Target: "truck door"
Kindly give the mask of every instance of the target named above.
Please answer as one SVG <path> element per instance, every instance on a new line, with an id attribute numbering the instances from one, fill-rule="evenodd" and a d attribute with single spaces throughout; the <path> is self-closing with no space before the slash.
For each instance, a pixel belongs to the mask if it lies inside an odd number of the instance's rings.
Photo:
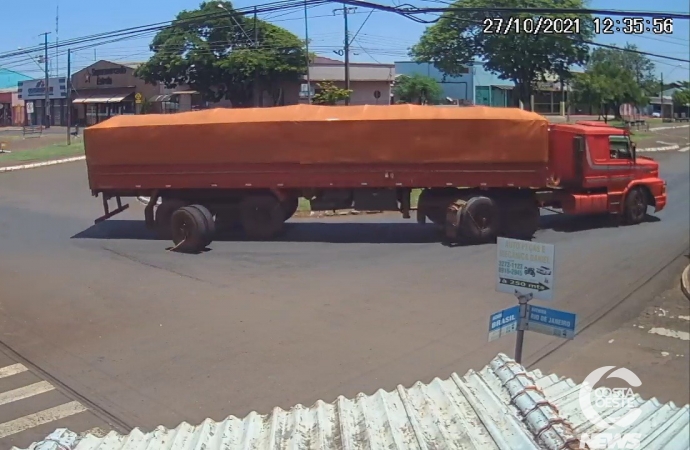
<path id="1" fill-rule="evenodd" d="M 585 144 L 585 137 L 581 135 L 576 135 L 573 140 L 573 160 L 574 180 L 578 180 L 580 184 L 584 178 L 583 168 L 584 164 L 585 152 L 586 147 Z"/>
<path id="2" fill-rule="evenodd" d="M 628 136 L 609 136 L 609 150 L 610 158 L 608 174 L 608 191 L 623 191 L 627 186 L 633 177 L 632 176 L 633 162 L 631 144 Z"/>

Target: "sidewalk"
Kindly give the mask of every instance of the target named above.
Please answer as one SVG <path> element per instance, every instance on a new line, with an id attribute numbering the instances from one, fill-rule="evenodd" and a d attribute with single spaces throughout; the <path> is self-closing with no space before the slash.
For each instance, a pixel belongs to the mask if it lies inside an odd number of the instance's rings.
<path id="1" fill-rule="evenodd" d="M 690 317 L 690 301 L 681 290 L 679 285 L 654 298 L 639 316 L 611 333 L 601 336 L 571 356 L 555 365 L 551 371 L 555 373 L 566 373 L 578 382 L 582 381 L 588 374 L 597 368 L 605 366 L 625 367 L 635 373 L 642 380 L 642 385 L 632 389 L 644 398 L 656 397 L 661 402 L 673 401 L 677 406 L 690 403 Z"/>

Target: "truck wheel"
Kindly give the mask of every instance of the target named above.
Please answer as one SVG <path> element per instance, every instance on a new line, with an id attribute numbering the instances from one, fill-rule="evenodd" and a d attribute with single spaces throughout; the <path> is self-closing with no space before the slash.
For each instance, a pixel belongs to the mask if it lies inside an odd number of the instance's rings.
<path id="1" fill-rule="evenodd" d="M 435 191 L 428 189 L 424 189 L 420 194 L 417 205 L 418 210 L 432 223 L 439 226 L 444 226 L 446 222 L 446 210 L 445 206 L 442 207 L 438 206 L 439 201 L 438 199 L 439 195 Z M 447 203 L 453 200 L 450 196 Z"/>
<path id="2" fill-rule="evenodd" d="M 208 246 L 212 241 L 216 230 L 214 218 L 212 214 L 209 209 L 202 205 L 195 204 L 188 207 L 193 208 L 199 211 L 203 215 L 205 222 L 206 231 L 204 240 L 203 245 L 204 248 Z"/>
<path id="3" fill-rule="evenodd" d="M 175 199 L 164 199 L 161 204 L 156 207 L 155 214 L 155 219 L 154 219 L 156 231 L 160 238 L 167 240 L 172 239 L 171 229 L 171 221 L 173 213 L 177 210 L 187 205 L 187 203 L 181 200 Z"/>
<path id="4" fill-rule="evenodd" d="M 286 221 L 293 217 L 297 210 L 299 205 L 299 197 L 294 197 L 296 198 L 291 198 L 284 202 L 283 201 L 283 206 L 285 213 L 285 221 Z"/>
<path id="5" fill-rule="evenodd" d="M 216 228 L 221 231 L 226 231 L 238 229 L 241 225 L 239 205 L 234 205 L 230 206 L 225 206 L 217 209 L 215 219 Z"/>
<path id="6" fill-rule="evenodd" d="M 470 198 L 461 212 L 460 234 L 464 237 L 476 242 L 484 242 L 495 238 L 498 234 L 500 227 L 498 208 L 491 198 L 480 196 Z"/>
<path id="7" fill-rule="evenodd" d="M 208 236 L 207 220 L 203 213 L 197 208 L 185 206 L 175 211 L 172 216 L 171 223 L 172 239 L 175 245 L 175 250 L 185 253 L 195 253 L 205 249 Z"/>
<path id="8" fill-rule="evenodd" d="M 640 188 L 632 188 L 626 197 L 625 202 L 625 206 L 624 217 L 627 224 L 638 224 L 644 221 L 647 212 L 648 200 L 645 192 Z"/>
<path id="9" fill-rule="evenodd" d="M 281 202 L 271 195 L 257 195 L 245 198 L 242 202 L 240 207 L 241 213 L 241 220 L 244 231 L 248 238 L 261 240 L 275 237 L 283 228 L 286 213 Z"/>
<path id="10" fill-rule="evenodd" d="M 531 240 L 536 232 L 539 228 L 540 211 L 538 206 L 534 203 L 530 202 L 517 209 L 508 209 L 502 222 L 502 234 L 509 238 L 525 240 Z"/>

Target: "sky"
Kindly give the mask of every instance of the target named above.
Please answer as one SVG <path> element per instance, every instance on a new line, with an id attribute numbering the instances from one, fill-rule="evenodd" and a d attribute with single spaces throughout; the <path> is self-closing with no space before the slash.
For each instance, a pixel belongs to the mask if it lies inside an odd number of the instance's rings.
<path id="1" fill-rule="evenodd" d="M 35 2 L 13 1 L 2 5 L 3 23 L 3 38 L 0 42 L 0 53 L 44 44 L 41 33 L 50 32 L 49 39 L 51 43 L 56 39 L 63 40 L 126 28 L 171 20 L 182 10 L 191 10 L 197 8 L 201 0 L 124 0 L 89 2 L 81 0 L 39 0 Z M 350 33 L 356 36 L 352 48 L 351 61 L 389 63 L 408 60 L 408 49 L 417 42 L 426 26 L 394 14 L 358 8 L 349 17 Z M 626 42 L 634 44 L 641 50 L 665 56 L 690 59 L 690 21 L 675 19 L 673 34 L 632 36 L 620 33 L 596 37 L 595 42 L 623 46 Z M 323 56 L 342 60 L 335 52 L 342 49 L 344 38 L 343 17 L 332 12 L 340 5 L 334 4 L 309 8 L 308 28 L 311 51 Z M 76 52 L 72 59 L 72 72 L 85 67 L 100 59 L 122 62 L 145 61 L 150 55 L 148 48 L 151 36 L 133 40 L 123 41 Z M 648 11 L 653 7 L 665 12 L 690 13 L 689 0 L 667 0 L 652 2 L 641 0 L 590 0 L 589 4 L 592 9 L 621 10 L 624 2 L 628 11 Z M 266 13 L 261 18 L 283 27 L 304 39 L 305 33 L 304 10 Z M 658 74 L 663 74 L 665 81 L 690 80 L 690 64 L 652 58 Z M 36 59 L 38 51 L 33 59 L 24 57 L 0 60 L 0 66 L 38 78 L 44 74 Z M 443 6 L 433 0 L 372 0 L 378 3 L 393 6 L 404 3 L 422 7 L 436 7 Z M 58 54 L 56 58 L 53 50 L 49 56 L 51 63 L 51 76 L 66 74 L 66 56 Z M 236 8 L 251 7 L 271 0 L 237 0 L 232 3 Z M 59 17 L 56 34 L 56 16 Z"/>

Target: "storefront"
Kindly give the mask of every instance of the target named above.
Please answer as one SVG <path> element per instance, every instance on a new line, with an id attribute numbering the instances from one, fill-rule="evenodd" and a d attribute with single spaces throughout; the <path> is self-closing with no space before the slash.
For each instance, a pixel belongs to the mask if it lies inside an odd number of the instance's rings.
<path id="1" fill-rule="evenodd" d="M 102 60 L 75 73 L 72 77 L 72 118 L 73 124 L 88 126 L 98 123 L 112 116 L 137 113 L 140 105 L 135 101 L 138 93 L 141 99 L 161 94 L 161 87 L 149 84 L 134 75 L 135 70 L 138 64 L 124 63 L 121 64 Z"/>
<path id="2" fill-rule="evenodd" d="M 33 125 L 63 125 L 66 123 L 67 109 L 67 85 L 65 77 L 48 79 L 48 92 L 49 102 L 47 115 L 45 109 L 46 83 L 44 79 L 39 79 L 23 81 L 18 81 L 18 99 L 25 102 L 26 118 L 26 123 Z"/>

